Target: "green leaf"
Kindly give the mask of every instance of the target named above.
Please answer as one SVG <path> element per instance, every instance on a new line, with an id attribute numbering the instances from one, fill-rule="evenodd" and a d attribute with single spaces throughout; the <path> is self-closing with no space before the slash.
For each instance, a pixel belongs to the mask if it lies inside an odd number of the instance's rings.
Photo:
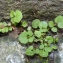
<path id="1" fill-rule="evenodd" d="M 27 35 L 32 36 L 33 34 L 34 33 L 30 30 L 28 30 Z"/>
<path id="2" fill-rule="evenodd" d="M 35 19 L 34 21 L 33 19 L 32 26 L 34 28 L 38 28 L 38 26 L 40 22 L 40 20 L 39 19 Z"/>
<path id="3" fill-rule="evenodd" d="M 35 36 L 40 37 L 41 37 L 41 32 L 36 30 L 35 29 L 35 33 L 34 31 Z"/>
<path id="4" fill-rule="evenodd" d="M 7 26 L 7 23 L 5 22 L 1 23 L 5 26 Z"/>
<path id="5" fill-rule="evenodd" d="M 42 44 L 38 47 L 41 49 L 44 49 L 44 44 Z"/>
<path id="6" fill-rule="evenodd" d="M 42 29 L 43 25 L 41 21 L 39 24 L 39 28 Z"/>
<path id="7" fill-rule="evenodd" d="M 33 50 L 33 46 L 29 46 L 28 49 L 29 50 Z"/>
<path id="8" fill-rule="evenodd" d="M 22 12 L 18 10 L 15 11 L 16 15 L 16 19 L 17 18 L 16 22 L 19 23 L 23 16 L 22 17 Z"/>
<path id="9" fill-rule="evenodd" d="M 37 54 L 39 54 L 39 49 L 36 49 L 35 52 Z"/>
<path id="10" fill-rule="evenodd" d="M 27 44 L 28 42 L 27 36 L 27 32 L 26 31 L 22 32 L 19 36 L 19 41 L 23 44 Z"/>
<path id="11" fill-rule="evenodd" d="M 43 28 L 47 28 L 48 25 L 46 21 L 42 21 Z"/>
<path id="12" fill-rule="evenodd" d="M 0 32 L 5 33 L 5 28 L 0 30 L 2 31 Z"/>
<path id="13" fill-rule="evenodd" d="M 29 38 L 29 42 L 33 42 L 34 38 L 34 36 L 33 36 Z"/>
<path id="14" fill-rule="evenodd" d="M 10 13 L 10 16 L 11 18 L 15 16 L 13 9 Z"/>
<path id="15" fill-rule="evenodd" d="M 43 28 L 47 28 L 48 25 L 47 22 L 43 21 L 39 23 L 39 27 L 40 29 Z"/>
<path id="16" fill-rule="evenodd" d="M 25 31 L 23 32 L 18 36 L 21 37 L 27 37 L 27 32 Z"/>
<path id="17" fill-rule="evenodd" d="M 4 23 L 0 22 L 0 26 L 4 25 L 2 24 Z"/>
<path id="18" fill-rule="evenodd" d="M 5 32 L 8 32 L 8 27 L 5 27 Z"/>
<path id="19" fill-rule="evenodd" d="M 8 27 L 8 30 L 11 31 L 12 31 L 12 27 Z"/>
<path id="20" fill-rule="evenodd" d="M 4 33 L 8 32 L 8 27 L 3 28 L 1 29 L 2 33 Z"/>
<path id="21" fill-rule="evenodd" d="M 57 49 L 59 47 L 56 45 L 52 45 L 52 47 L 51 45 L 52 49 Z"/>
<path id="22" fill-rule="evenodd" d="M 31 56 L 33 56 L 35 53 L 35 51 L 26 50 L 26 55 Z"/>
<path id="23" fill-rule="evenodd" d="M 46 43 L 44 43 L 44 46 L 48 46 L 48 44 Z"/>
<path id="24" fill-rule="evenodd" d="M 49 43 L 53 43 L 54 41 L 52 36 L 46 36 L 45 41 L 47 41 Z"/>
<path id="25" fill-rule="evenodd" d="M 27 37 L 19 37 L 19 41 L 23 44 L 27 44 L 28 42 L 28 41 Z"/>
<path id="26" fill-rule="evenodd" d="M 59 28 L 63 28 L 63 22 L 59 22 L 58 25 Z"/>
<path id="27" fill-rule="evenodd" d="M 53 27 L 50 29 L 54 32 L 57 32 L 59 30 L 55 27 Z"/>
<path id="28" fill-rule="evenodd" d="M 28 25 L 29 24 L 25 21 L 23 21 L 22 24 L 23 27 L 27 27 Z"/>
<path id="29" fill-rule="evenodd" d="M 47 29 L 39 29 L 40 32 L 47 32 L 49 30 Z"/>
<path id="30" fill-rule="evenodd" d="M 16 23 L 19 23 L 23 16 L 22 17 L 22 12 L 21 12 L 18 10 L 14 11 L 16 12 L 12 11 L 11 10 L 10 15 L 12 24 L 16 25 Z"/>
<path id="31" fill-rule="evenodd" d="M 26 50 L 26 55 L 33 56 L 35 53 L 35 51 L 33 51 L 33 46 L 29 46 Z"/>
<path id="32" fill-rule="evenodd" d="M 39 55 L 42 57 L 47 57 L 48 56 L 48 52 L 43 50 L 39 50 Z"/>
<path id="33" fill-rule="evenodd" d="M 28 26 L 27 30 L 31 30 L 31 26 Z"/>
<path id="34" fill-rule="evenodd" d="M 52 48 L 50 47 L 45 47 L 44 50 L 48 52 L 51 52 L 52 50 Z"/>
<path id="35" fill-rule="evenodd" d="M 54 27 L 54 22 L 53 21 L 49 21 L 49 23 L 48 21 L 49 27 Z"/>
<path id="36" fill-rule="evenodd" d="M 57 23 L 62 22 L 63 22 L 63 16 L 60 15 L 56 17 L 54 21 L 55 21 L 55 23 L 59 24 Z"/>

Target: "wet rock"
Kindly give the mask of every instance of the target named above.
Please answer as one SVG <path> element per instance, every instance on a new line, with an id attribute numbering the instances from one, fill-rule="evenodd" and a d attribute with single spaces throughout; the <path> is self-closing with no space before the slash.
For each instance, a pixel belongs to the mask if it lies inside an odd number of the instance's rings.
<path id="1" fill-rule="evenodd" d="M 59 41 L 58 42 L 58 51 L 54 53 L 54 63 L 63 63 L 63 37 L 60 37 Z"/>
<path id="2" fill-rule="evenodd" d="M 25 47 L 24 47 L 20 45 L 18 40 L 16 39 L 12 39 L 11 37 L 7 36 L 3 37 L 0 37 L 0 63 L 25 63 L 25 60 L 24 56 L 25 52 Z"/>

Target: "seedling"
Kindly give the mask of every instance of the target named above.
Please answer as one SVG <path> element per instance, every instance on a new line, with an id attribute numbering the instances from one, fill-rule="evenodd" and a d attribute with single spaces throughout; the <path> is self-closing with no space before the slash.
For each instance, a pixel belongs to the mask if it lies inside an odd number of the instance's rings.
<path id="1" fill-rule="evenodd" d="M 17 9 L 14 13 L 13 9 L 10 13 L 11 22 L 14 26 L 15 25 L 20 22 L 23 16 L 22 17 L 22 12 L 21 12 L 18 10 Z"/>

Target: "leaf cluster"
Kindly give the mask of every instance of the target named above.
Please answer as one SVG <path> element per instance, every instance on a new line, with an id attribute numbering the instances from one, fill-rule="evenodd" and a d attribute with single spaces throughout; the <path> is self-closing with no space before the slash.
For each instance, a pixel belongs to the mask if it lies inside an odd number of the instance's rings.
<path id="1" fill-rule="evenodd" d="M 6 33 L 13 30 L 14 27 L 17 27 L 15 26 L 19 24 L 19 26 L 26 27 L 28 26 L 28 23 L 24 20 L 25 21 L 21 22 L 23 16 L 21 11 L 17 10 L 16 11 L 12 10 L 10 13 L 10 20 L 11 18 L 10 22 L 6 23 L 7 22 L 0 22 L 0 32 L 5 33 Z"/>
<path id="2" fill-rule="evenodd" d="M 48 22 L 44 21 L 40 21 L 39 19 L 35 19 L 34 21 L 33 19 L 32 26 L 31 28 L 30 25 L 27 29 L 27 31 L 22 32 L 19 36 L 19 41 L 23 44 L 27 44 L 32 43 L 30 44 L 35 43 L 33 44 L 37 43 L 36 47 L 32 45 L 29 46 L 26 50 L 26 55 L 30 56 L 34 56 L 32 55 L 37 54 L 42 57 L 48 57 L 49 53 L 53 50 L 57 49 L 56 41 L 57 43 L 56 38 L 52 37 L 54 36 L 48 35 L 47 34 L 52 27 L 54 30 L 55 30 L 54 27 L 55 25 L 51 25 L 51 22 L 53 24 L 53 22 L 52 21 Z M 57 32 L 57 31 L 53 31 L 53 32 Z M 38 44 L 39 42 L 39 46 Z"/>
<path id="3" fill-rule="evenodd" d="M 56 46 L 57 42 L 57 38 L 55 38 L 52 36 L 50 36 L 52 35 L 48 33 L 51 32 L 51 31 L 55 33 L 59 32 L 58 31 L 58 28 L 61 28 L 62 30 L 63 26 L 63 16 L 60 15 L 58 16 L 53 20 L 46 22 L 48 21 L 42 21 L 38 19 L 33 20 L 32 22 L 32 26 L 28 26 L 28 22 L 27 24 L 26 20 L 23 20 L 22 22 L 23 15 L 21 14 L 23 13 L 18 10 L 14 11 L 13 10 L 10 12 L 11 24 L 11 25 L 10 25 L 5 22 L 0 22 L 0 32 L 5 33 L 10 32 L 8 31 L 12 31 L 12 24 L 14 26 L 15 26 L 20 23 L 20 26 L 26 27 L 24 31 L 20 33 L 19 37 L 18 38 L 20 42 L 20 43 L 25 44 L 29 44 L 29 48 L 28 46 L 26 50 L 26 55 L 30 56 L 34 56 L 32 55 L 37 54 L 42 57 L 48 57 L 49 53 L 53 50 L 57 49 L 57 44 Z"/>
<path id="4" fill-rule="evenodd" d="M 5 22 L 0 22 L 0 32 L 5 33 L 10 32 L 8 31 L 12 31 L 12 29 L 11 25 L 10 25 Z"/>
<path id="5" fill-rule="evenodd" d="M 15 11 L 15 13 L 13 9 L 10 13 L 10 16 L 12 24 L 16 25 L 16 24 L 20 22 L 23 16 L 22 17 L 22 12 L 21 12 L 18 10 Z"/>

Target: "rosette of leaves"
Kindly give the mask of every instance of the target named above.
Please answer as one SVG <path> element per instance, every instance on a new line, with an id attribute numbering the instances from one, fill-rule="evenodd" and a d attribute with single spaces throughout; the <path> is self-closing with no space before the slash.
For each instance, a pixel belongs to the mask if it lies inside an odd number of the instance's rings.
<path id="1" fill-rule="evenodd" d="M 12 31 L 12 29 L 11 25 L 10 25 L 5 22 L 0 22 L 0 32 L 5 33 L 10 32 L 8 31 Z"/>
<path id="2" fill-rule="evenodd" d="M 52 32 L 57 32 L 58 30 L 56 26 L 55 28 L 55 25 L 54 21 L 49 21 L 48 24 L 51 29 Z"/>
<path id="3" fill-rule="evenodd" d="M 33 32 L 30 30 L 22 32 L 19 36 L 19 41 L 23 44 L 27 44 L 28 42 L 32 43 L 34 39 Z"/>
<path id="4" fill-rule="evenodd" d="M 10 13 L 10 16 L 12 24 L 16 25 L 16 24 L 20 22 L 23 16 L 22 17 L 22 12 L 18 11 L 20 10 L 13 11 L 13 9 Z"/>
<path id="5" fill-rule="evenodd" d="M 56 17 L 54 21 L 55 21 L 55 22 L 59 28 L 63 28 L 63 16 L 60 15 Z"/>

